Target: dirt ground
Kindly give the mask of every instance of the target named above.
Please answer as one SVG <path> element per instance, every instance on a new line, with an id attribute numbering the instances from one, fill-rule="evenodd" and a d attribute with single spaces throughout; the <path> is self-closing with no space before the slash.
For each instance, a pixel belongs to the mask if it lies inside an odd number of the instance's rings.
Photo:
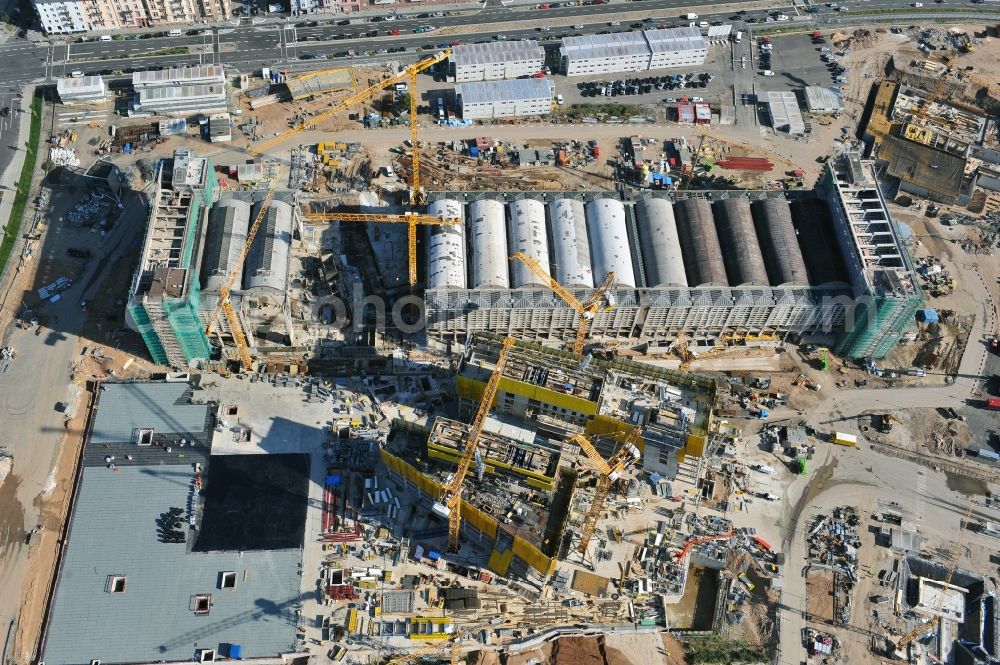
<path id="1" fill-rule="evenodd" d="M 834 608 L 833 595 L 833 574 L 827 570 L 810 570 L 807 579 L 808 612 L 813 621 L 821 623 L 829 623 L 833 621 Z"/>
<path id="2" fill-rule="evenodd" d="M 712 620 L 719 580 L 717 572 L 698 566 L 691 566 L 684 593 L 679 603 L 667 607 L 668 621 L 669 628 L 685 630 L 683 629 L 705 630 L 710 629 Z"/>

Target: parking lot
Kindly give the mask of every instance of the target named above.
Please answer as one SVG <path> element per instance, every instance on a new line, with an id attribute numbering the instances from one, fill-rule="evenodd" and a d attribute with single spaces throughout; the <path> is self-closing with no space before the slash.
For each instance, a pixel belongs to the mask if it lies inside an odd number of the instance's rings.
<path id="1" fill-rule="evenodd" d="M 622 104 L 657 105 L 678 103 L 684 97 L 691 101 L 704 101 L 714 105 L 737 104 L 738 122 L 753 122 L 752 106 L 745 115 L 740 110 L 740 97 L 745 94 L 751 96 L 765 91 L 800 90 L 805 86 L 837 86 L 835 65 L 824 61 L 823 56 L 839 59 L 828 39 L 815 43 L 809 34 L 770 37 L 770 58 L 762 61 L 759 38 L 750 33 L 744 33 L 741 42 L 712 46 L 704 65 L 639 72 L 618 72 L 579 77 L 554 76 L 557 93 L 563 95 L 565 105 L 578 104 Z M 677 75 L 691 75 L 697 84 L 688 83 L 683 87 L 657 89 L 657 83 Z M 607 89 L 620 80 L 617 96 Z M 773 76 L 762 74 L 766 70 L 773 72 Z M 631 88 L 633 94 L 621 91 Z M 602 86 L 608 94 L 600 94 Z"/>

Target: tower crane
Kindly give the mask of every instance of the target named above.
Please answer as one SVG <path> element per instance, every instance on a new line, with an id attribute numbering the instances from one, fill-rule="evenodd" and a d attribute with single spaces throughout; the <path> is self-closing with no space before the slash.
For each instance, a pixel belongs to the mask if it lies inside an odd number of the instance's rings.
<path id="1" fill-rule="evenodd" d="M 407 212 L 401 215 L 370 213 L 359 213 L 317 212 L 305 211 L 304 216 L 307 221 L 314 222 L 330 222 L 363 223 L 377 222 L 390 223 L 406 223 L 408 227 L 408 273 L 410 286 L 415 286 L 417 279 L 417 229 L 419 225 L 457 225 L 462 220 L 455 218 L 447 218 L 430 215 L 411 213 Z"/>
<path id="2" fill-rule="evenodd" d="M 209 337 L 213 334 L 220 312 L 225 314 L 235 344 L 240 358 L 241 367 L 245 372 L 252 368 L 253 362 L 247 341 L 240 322 L 231 302 L 231 291 L 242 272 L 244 263 L 276 192 L 276 182 L 272 182 L 271 186 L 268 190 L 257 215 L 250 227 L 243 247 L 225 282 L 219 289 L 219 301 L 209 318 L 206 333 Z"/>
<path id="3" fill-rule="evenodd" d="M 901 650 L 922 635 L 935 629 L 941 620 L 946 594 L 942 592 L 939 596 L 937 606 L 931 619 L 919 625 L 898 641 L 896 645 L 896 650 Z M 949 586 L 956 570 L 960 559 L 962 546 L 974 505 L 974 500 L 970 498 L 952 554 L 952 559 L 945 579 L 942 583 L 945 587 Z"/>
<path id="4" fill-rule="evenodd" d="M 459 542 L 461 495 L 464 481 L 475 456 L 480 436 L 495 399 L 507 360 L 514 343 L 514 338 L 508 336 L 502 343 L 497 361 L 484 389 L 477 411 L 470 425 L 463 454 L 458 463 L 458 467 L 448 483 L 444 486 L 438 501 L 433 504 L 432 511 L 439 516 L 448 520 L 449 526 L 449 551 L 454 552 L 459 549 Z"/>
<path id="5" fill-rule="evenodd" d="M 359 103 L 396 84 L 405 81 L 415 82 L 418 74 L 450 57 L 451 49 L 445 49 L 427 57 L 395 74 L 348 96 L 332 107 L 311 119 L 254 146 L 248 151 L 251 156 L 258 156 L 312 126 L 335 115 L 345 109 Z M 264 200 L 263 204 L 248 233 L 247 239 L 236 263 L 232 268 L 228 279 L 220 290 L 220 301 L 209 320 L 206 332 L 211 335 L 221 311 L 226 316 L 244 370 L 250 370 L 253 362 L 245 336 L 230 300 L 231 290 L 242 271 L 243 264 L 273 198 L 277 184 L 277 175 Z M 419 166 L 418 148 L 417 143 L 415 89 L 410 90 L 410 117 L 414 164 Z M 416 227 L 411 223 L 408 241 L 410 281 L 412 286 L 416 281 Z M 417 201 L 420 186 L 418 168 L 414 168 L 411 180 L 411 205 Z"/>
<path id="6" fill-rule="evenodd" d="M 314 126 L 318 123 L 332 117 L 346 108 L 356 105 L 372 97 L 382 91 L 398 83 L 410 82 L 421 72 L 441 62 L 451 56 L 451 49 L 445 49 L 423 59 L 394 75 L 381 80 L 363 90 L 354 93 L 346 97 L 334 106 L 302 123 L 256 145 L 249 150 L 250 155 L 257 156 L 282 143 L 301 132 Z M 415 96 L 411 94 L 411 127 L 415 126 L 415 117 L 416 105 L 413 101 Z"/>
<path id="7" fill-rule="evenodd" d="M 615 284 L 616 276 L 614 272 L 609 272 L 601 283 L 585 301 L 581 302 L 547 272 L 536 260 L 522 252 L 518 251 L 511 256 L 511 260 L 518 260 L 545 283 L 550 289 L 579 314 L 579 320 L 575 340 L 572 347 L 574 353 L 580 354 L 583 352 L 590 325 L 600 308 L 601 300 L 607 301 L 607 309 L 612 309 L 614 305 L 614 296 L 609 292 Z"/>
<path id="8" fill-rule="evenodd" d="M 608 460 L 604 459 L 589 440 L 581 434 L 575 434 L 568 439 L 579 446 L 598 471 L 599 475 L 593 500 L 588 511 L 581 529 L 581 538 L 577 548 L 578 552 L 584 554 L 595 531 L 597 522 L 611 488 L 612 483 L 620 477 L 626 468 L 638 462 L 642 457 L 637 445 L 642 437 L 640 428 L 636 427 L 627 434 L 623 444 Z"/>

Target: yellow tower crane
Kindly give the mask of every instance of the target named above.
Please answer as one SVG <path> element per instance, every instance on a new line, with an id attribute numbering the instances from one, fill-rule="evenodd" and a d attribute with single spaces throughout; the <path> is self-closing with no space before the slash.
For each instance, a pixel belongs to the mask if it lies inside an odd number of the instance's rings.
<path id="1" fill-rule="evenodd" d="M 342 213 L 330 211 L 318 212 L 304 211 L 304 216 L 307 221 L 318 222 L 369 223 L 375 222 L 396 223 L 406 223 L 408 227 L 408 273 L 410 286 L 414 286 L 417 281 L 417 228 L 421 225 L 456 225 L 460 223 L 459 219 L 412 213 L 405 213 L 401 215 L 370 213 Z"/>
<path id="2" fill-rule="evenodd" d="M 569 438 L 570 442 L 579 445 L 599 473 L 594 497 L 581 528 L 581 538 L 577 547 L 578 552 L 585 554 L 590 541 L 596 529 L 597 522 L 610 491 L 612 483 L 620 477 L 626 468 L 638 462 L 642 457 L 637 445 L 642 437 L 640 428 L 635 428 L 626 435 L 624 444 L 606 461 L 587 438 L 576 433 Z"/>
<path id="3" fill-rule="evenodd" d="M 355 105 L 396 84 L 408 80 L 414 83 L 419 73 L 451 56 L 451 49 L 445 49 L 407 67 L 397 75 L 391 76 L 347 97 L 334 106 L 305 122 L 262 142 L 250 148 L 249 155 L 258 156 L 303 131 L 351 106 Z M 213 334 L 220 312 L 225 314 L 239 355 L 242 368 L 247 371 L 252 368 L 253 361 L 246 338 L 230 299 L 232 289 L 241 273 L 244 262 L 273 198 L 278 178 L 277 174 L 258 214 L 252 225 L 238 260 L 232 268 L 228 279 L 221 289 L 219 303 L 209 319 L 207 330 L 209 337 Z M 411 285 L 415 283 L 416 228 L 412 222 L 409 230 L 410 276 Z M 414 138 L 414 162 L 418 167 L 417 144 L 415 90 L 411 89 L 410 117 L 411 134 Z M 411 202 L 415 201 L 420 187 L 418 170 L 414 168 L 414 174 L 411 184 Z M 380 219 L 368 221 L 393 221 Z"/>
<path id="4" fill-rule="evenodd" d="M 609 309 L 613 308 L 614 302 L 610 289 L 614 286 L 616 277 L 615 272 L 609 272 L 603 281 L 584 302 L 581 302 L 547 272 L 536 260 L 522 252 L 518 251 L 511 256 L 511 260 L 518 260 L 545 283 L 550 289 L 579 314 L 579 320 L 575 340 L 572 347 L 574 353 L 581 354 L 584 348 L 591 322 L 601 308 L 600 302 L 606 300 Z"/>
<path id="5" fill-rule="evenodd" d="M 210 338 L 214 332 L 216 323 L 221 312 L 225 314 L 230 330 L 240 358 L 241 368 L 245 371 L 252 369 L 253 363 L 248 344 L 240 322 L 231 302 L 231 291 L 242 272 L 244 263 L 269 208 L 276 191 L 276 183 L 272 183 L 248 232 L 247 238 L 235 263 L 231 268 L 226 282 L 219 289 L 219 301 L 209 318 L 206 333 Z"/>
<path id="6" fill-rule="evenodd" d="M 947 594 L 940 592 L 936 609 L 931 619 L 919 625 L 897 642 L 896 646 L 897 650 L 901 650 L 922 635 L 936 629 L 941 619 L 944 604 Z M 970 498 L 952 554 L 952 558 L 948 572 L 943 583 L 944 587 L 949 586 L 956 570 L 961 556 L 961 549 L 974 505 L 974 500 Z"/>
<path id="7" fill-rule="evenodd" d="M 484 389 L 477 411 L 470 425 L 463 454 L 459 461 L 458 467 L 448 483 L 444 487 L 438 501 L 434 503 L 432 509 L 435 514 L 449 521 L 449 551 L 454 552 L 459 549 L 459 542 L 461 495 L 465 479 L 474 457 L 483 428 L 496 397 L 503 371 L 514 343 L 513 337 L 506 337 L 502 343 L 497 361 Z"/>
<path id="8" fill-rule="evenodd" d="M 451 49 L 445 49 L 407 67 L 399 73 L 381 80 L 365 89 L 351 94 L 329 109 L 292 128 L 285 131 L 252 147 L 248 152 L 254 156 L 262 154 L 271 148 L 284 142 L 301 132 L 337 114 L 346 108 L 356 105 L 372 97 L 382 91 L 398 83 L 411 82 L 421 72 L 437 64 L 451 56 Z M 411 101 L 411 128 L 416 124 L 415 112 L 416 104 Z M 415 95 L 411 94 L 412 101 Z"/>

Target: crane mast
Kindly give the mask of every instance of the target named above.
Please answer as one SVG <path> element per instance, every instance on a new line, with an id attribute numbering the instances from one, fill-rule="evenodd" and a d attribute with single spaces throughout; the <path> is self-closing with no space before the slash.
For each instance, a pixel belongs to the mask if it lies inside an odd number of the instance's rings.
<path id="1" fill-rule="evenodd" d="M 584 349 L 591 322 L 595 317 L 602 300 L 607 299 L 610 307 L 612 299 L 608 291 L 615 285 L 616 276 L 614 272 L 608 272 L 603 281 L 585 301 L 581 302 L 551 275 L 545 269 L 538 261 L 519 250 L 511 256 L 511 260 L 518 260 L 540 279 L 558 296 L 579 314 L 579 318 L 574 342 L 572 346 L 574 353 L 581 354 Z"/>
<path id="2" fill-rule="evenodd" d="M 586 437 L 576 434 L 570 437 L 569 442 L 577 444 L 597 469 L 599 473 L 594 496 L 581 528 L 581 538 L 577 547 L 578 552 L 585 554 L 610 491 L 613 482 L 619 478 L 627 467 L 637 463 L 642 457 L 637 445 L 642 438 L 641 429 L 637 427 L 628 433 L 622 446 L 606 461 Z"/>
<path id="3" fill-rule="evenodd" d="M 439 498 L 432 508 L 433 512 L 439 516 L 449 520 L 449 551 L 457 551 L 459 547 L 461 493 L 465 479 L 474 458 L 480 436 L 497 394 L 504 369 L 514 342 L 513 337 L 506 337 L 502 343 L 498 359 L 484 389 L 477 411 L 470 425 L 464 450 L 457 469 L 449 482 L 445 485 Z"/>
<path id="4" fill-rule="evenodd" d="M 235 263 L 230 269 L 230 273 L 225 283 L 219 289 L 219 302 L 210 316 L 206 331 L 207 336 L 213 335 L 215 323 L 218 319 L 220 311 L 225 314 L 235 344 L 240 357 L 241 366 L 243 370 L 251 370 L 253 363 L 248 344 L 237 315 L 231 303 L 231 292 L 237 280 L 242 273 L 243 266 L 276 192 L 276 183 L 272 183 L 248 232 L 247 238 Z"/>

